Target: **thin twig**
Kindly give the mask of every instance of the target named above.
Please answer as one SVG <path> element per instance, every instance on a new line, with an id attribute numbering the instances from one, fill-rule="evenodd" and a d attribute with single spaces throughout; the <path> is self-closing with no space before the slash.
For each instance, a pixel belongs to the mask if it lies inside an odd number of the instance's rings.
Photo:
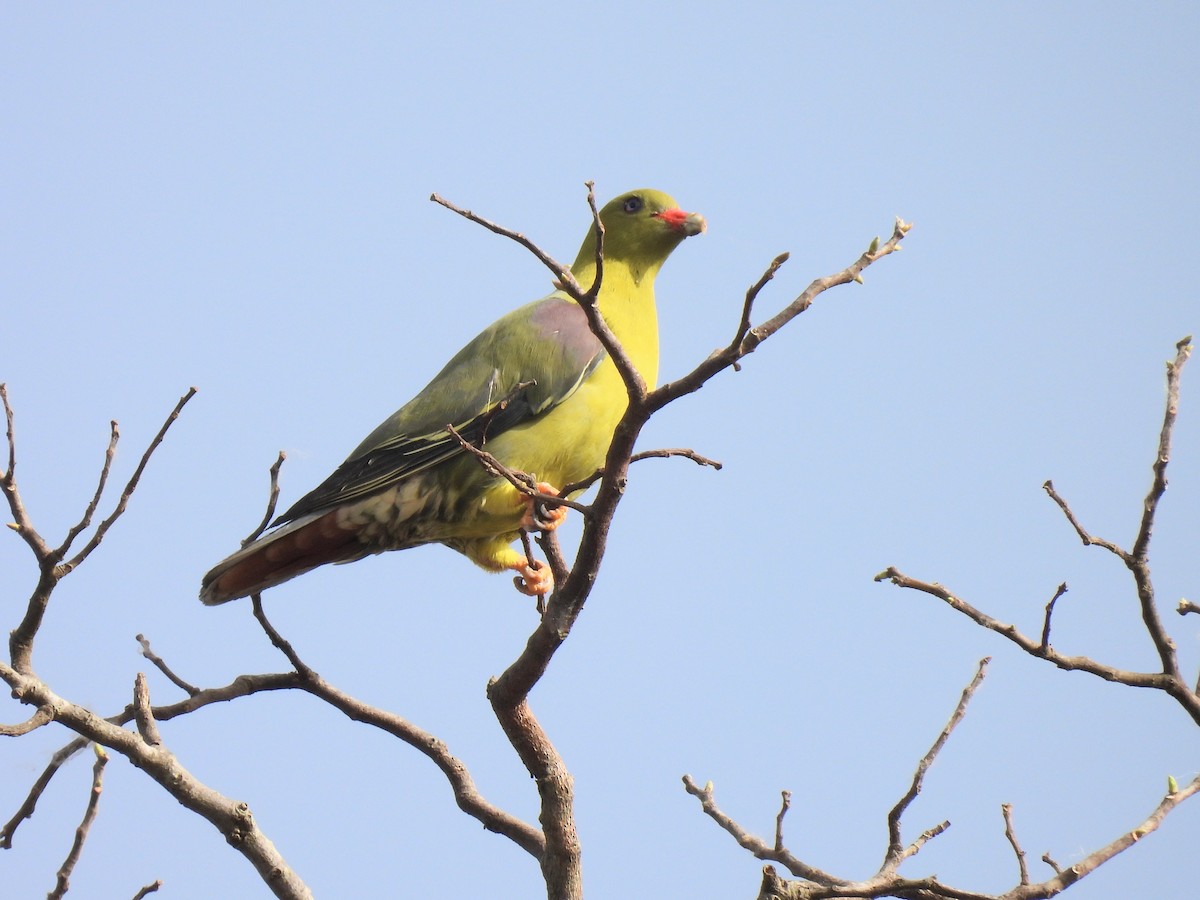
<path id="1" fill-rule="evenodd" d="M 1039 896 L 1050 897 L 1081 879 L 1115 856 L 1157 829 L 1168 814 L 1182 802 L 1200 791 L 1200 776 L 1185 787 L 1167 794 L 1149 816 L 1137 826 L 1121 835 L 1113 841 L 1095 851 L 1069 867 L 1056 873 L 1055 877 L 1032 887 L 1039 890 Z"/>
<path id="2" fill-rule="evenodd" d="M 19 534 L 33 552 L 39 566 L 44 571 L 50 565 L 49 560 L 50 549 L 44 540 L 34 527 L 22 500 L 16 481 L 15 417 L 8 395 L 6 385 L 0 382 L 0 398 L 5 410 L 8 457 L 7 469 L 0 479 L 0 487 L 4 492 L 14 519 L 8 526 Z"/>
<path id="3" fill-rule="evenodd" d="M 1138 531 L 1132 550 L 1126 551 L 1110 541 L 1095 538 L 1084 529 L 1066 502 L 1058 494 L 1050 481 L 1045 482 L 1044 489 L 1064 513 L 1085 545 L 1098 545 L 1118 556 L 1133 575 L 1144 625 L 1160 659 L 1163 674 L 1182 688 L 1183 683 L 1174 642 L 1167 633 L 1158 611 L 1149 565 L 1149 546 L 1159 502 L 1167 487 L 1166 469 L 1169 462 L 1173 430 L 1178 413 L 1180 380 L 1183 368 L 1191 354 L 1191 336 L 1182 339 L 1176 345 L 1176 358 L 1167 364 L 1167 398 L 1154 462 L 1152 484 L 1143 502 L 1143 509 Z M 1191 714 L 1200 723 L 1200 710 L 1192 709 Z M 1177 695 L 1177 699 L 1192 692 L 1184 689 Z"/>
<path id="4" fill-rule="evenodd" d="M 260 592 L 255 592 L 251 597 L 253 615 L 263 629 L 273 645 L 282 652 L 297 672 L 305 679 L 317 677 L 315 672 L 301 659 L 290 642 L 283 638 L 266 617 L 262 602 L 262 596 Z"/>
<path id="5" fill-rule="evenodd" d="M 17 737 L 27 734 L 48 723 L 53 721 L 53 710 L 44 707 L 38 709 L 31 717 L 24 722 L 14 725 L 6 725 L 0 724 L 0 736 Z"/>
<path id="6" fill-rule="evenodd" d="M 740 345 L 751 328 L 751 318 L 753 305 L 758 296 L 765 287 L 774 277 L 778 271 L 787 261 L 790 257 L 790 253 L 784 252 L 775 257 L 761 276 L 747 291 L 744 300 L 741 317 L 736 330 L 732 345 Z"/>
<path id="7" fill-rule="evenodd" d="M 53 551 L 49 550 L 42 539 L 32 528 L 13 479 L 7 475 L 3 481 L 3 488 L 8 496 L 10 507 L 17 519 L 18 530 L 37 555 L 40 572 L 38 584 L 27 603 L 25 613 L 20 623 L 9 634 L 9 657 L 15 670 L 24 674 L 32 674 L 33 644 L 49 604 L 51 595 L 58 582 L 77 567 L 101 542 L 108 530 L 124 511 L 154 450 L 161 442 L 171 424 L 177 419 L 182 408 L 197 391 L 192 387 L 179 401 L 147 448 L 121 496 L 112 514 L 99 525 L 86 545 L 69 562 L 57 562 L 68 548 L 69 541 Z"/>
<path id="8" fill-rule="evenodd" d="M 849 266 L 832 275 L 816 279 L 788 305 L 765 322 L 748 330 L 740 339 L 714 351 L 699 365 L 686 375 L 674 381 L 663 384 L 646 396 L 641 413 L 646 418 L 654 412 L 681 397 L 697 390 L 717 373 L 733 366 L 794 319 L 809 309 L 819 295 L 836 286 L 853 282 L 861 283 L 863 270 L 878 260 L 899 250 L 912 225 L 897 217 L 892 235 L 882 246 L 876 241 Z"/>
<path id="9" fill-rule="evenodd" d="M 784 848 L 783 837 L 783 827 L 784 819 L 790 807 L 791 799 L 791 792 L 784 789 L 781 793 L 781 807 L 776 819 L 775 842 L 775 851 L 782 852 Z"/>
<path id="10" fill-rule="evenodd" d="M 925 830 L 904 849 L 900 856 L 901 860 L 905 860 L 915 855 L 922 849 L 924 845 L 944 832 L 950 827 L 951 823 L 948 820 L 944 820 L 937 825 Z"/>
<path id="11" fill-rule="evenodd" d="M 198 391 L 192 386 L 179 400 L 147 447 L 132 475 L 126 485 L 112 513 L 102 521 L 89 541 L 74 557 L 60 566 L 61 575 L 65 575 L 76 568 L 102 541 L 110 528 L 124 512 L 153 453 L 161 443 L 170 427 L 176 420 L 187 403 Z"/>
<path id="12" fill-rule="evenodd" d="M 80 520 L 70 529 L 61 545 L 54 551 L 56 559 L 62 559 L 66 554 L 78 535 L 89 526 L 104 491 L 111 469 L 120 436 L 118 422 L 113 419 L 110 424 L 110 440 L 106 450 L 98 482 L 97 487 Z"/>
<path id="13" fill-rule="evenodd" d="M 710 467 L 716 470 L 720 470 L 724 467 L 721 462 L 704 456 L 692 450 L 685 448 L 664 448 L 660 449 L 641 451 L 633 454 L 628 461 L 632 464 L 647 459 L 680 457 L 689 459 L 702 467 Z M 560 488 L 563 495 L 569 494 L 585 490 L 604 477 L 604 469 L 598 469 L 585 478 L 575 482 L 568 483 Z"/>
<path id="14" fill-rule="evenodd" d="M 965 714 L 969 702 L 985 676 L 990 657 L 985 657 L 979 663 L 972 679 L 964 690 L 949 720 L 929 750 L 919 762 L 908 790 L 888 814 L 887 820 L 889 836 L 889 843 L 881 871 L 892 869 L 903 859 L 904 849 L 901 842 L 901 820 L 904 813 L 919 794 L 927 771 Z"/>
<path id="15" fill-rule="evenodd" d="M 1157 452 L 1152 468 L 1153 474 L 1152 484 L 1143 504 L 1143 513 L 1137 536 L 1132 547 L 1131 555 L 1136 559 L 1144 561 L 1148 552 L 1154 520 L 1159 502 L 1167 487 L 1166 471 L 1170 458 L 1172 435 L 1178 411 L 1180 381 L 1183 368 L 1191 354 L 1191 335 L 1180 340 L 1176 345 L 1177 354 L 1174 360 L 1167 363 L 1167 396 Z"/>
<path id="16" fill-rule="evenodd" d="M 152 708 L 153 717 L 160 722 L 167 721 L 217 703 L 226 702 L 264 692 L 294 689 L 302 686 L 300 676 L 294 672 L 237 676 L 231 683 L 215 688 L 203 689 L 197 694 L 176 703 Z M 23 820 L 31 817 L 38 801 L 52 779 L 66 762 L 88 746 L 88 740 L 77 736 L 54 753 L 50 762 L 32 786 L 24 802 L 12 819 L 0 829 L 0 849 L 10 849 L 16 829 Z M 123 711 L 104 720 L 111 725 L 123 726 L 136 719 L 134 707 L 131 702 Z"/>
<path id="17" fill-rule="evenodd" d="M 632 463 L 651 458 L 663 458 L 682 457 L 690 460 L 703 467 L 710 467 L 716 470 L 720 470 L 724 467 L 721 462 L 704 456 L 692 450 L 685 448 L 664 448 L 637 452 L 631 456 L 630 461 Z"/>
<path id="18" fill-rule="evenodd" d="M 1186 615 L 1190 613 L 1200 613 L 1200 606 L 1185 598 L 1181 598 L 1176 608 L 1177 613 L 1181 615 Z"/>
<path id="19" fill-rule="evenodd" d="M 145 897 L 150 894 L 156 892 L 161 888 L 163 883 L 161 879 L 156 881 L 141 888 L 135 896 L 131 900 L 144 900 Z"/>
<path id="20" fill-rule="evenodd" d="M 141 646 L 141 655 L 151 662 L 174 684 L 190 696 L 195 696 L 200 693 L 200 689 L 177 676 L 159 656 L 153 652 L 149 641 L 140 632 L 135 638 Z"/>
<path id="21" fill-rule="evenodd" d="M 489 473 L 497 477 L 502 477 L 521 493 L 542 504 L 548 504 L 551 508 L 562 506 L 575 510 L 585 516 L 590 515 L 590 507 L 559 495 L 544 493 L 536 489 L 534 479 L 526 473 L 511 469 L 490 453 L 470 443 L 453 426 L 448 424 L 445 429 L 466 451 L 472 454 Z"/>
<path id="22" fill-rule="evenodd" d="M 592 285 L 588 288 L 587 297 L 589 301 L 586 305 L 594 305 L 603 281 L 604 269 L 604 246 L 606 233 L 604 224 L 601 218 L 595 195 L 595 184 L 593 180 L 588 180 L 583 183 L 587 189 L 587 202 L 593 218 L 593 227 L 596 239 L 596 247 L 594 259 L 596 272 Z M 567 291 L 571 292 L 568 284 Z"/>
<path id="23" fill-rule="evenodd" d="M 182 805 L 207 821 L 222 833 L 228 842 L 251 863 L 269 889 L 278 897 L 290 900 L 311 900 L 311 892 L 258 826 L 248 804 L 230 799 L 199 780 L 179 763 L 178 759 L 164 747 L 152 745 L 140 736 L 101 718 L 89 710 L 57 695 L 37 677 L 0 662 L 0 676 L 12 689 L 13 697 L 23 703 L 40 706 L 52 705 L 56 711 L 56 720 L 79 735 L 120 754 L 148 775 Z"/>
<path id="24" fill-rule="evenodd" d="M 135 677 L 134 696 L 135 719 L 138 731 L 144 741 L 150 746 L 160 746 L 162 742 L 151 708 L 148 685 L 144 674 L 139 672 Z"/>
<path id="25" fill-rule="evenodd" d="M 894 567 L 890 567 L 874 577 L 876 582 L 889 581 L 899 587 L 920 591 L 940 599 L 981 626 L 999 634 L 1017 645 L 1028 654 L 1045 660 L 1064 670 L 1084 671 L 1108 681 L 1134 687 L 1161 690 L 1173 697 L 1199 725 L 1200 723 L 1200 700 L 1180 678 L 1160 672 L 1149 673 L 1119 669 L 1099 662 L 1087 656 L 1069 656 L 1058 652 L 1052 647 L 1043 648 L 1039 641 L 1024 634 L 1013 625 L 1002 622 L 976 608 L 941 585 L 934 582 L 925 582 L 909 577 Z"/>
<path id="26" fill-rule="evenodd" d="M 3 403 L 6 420 L 6 430 L 8 450 L 8 460 L 4 475 L 5 481 L 14 478 L 16 461 L 14 427 L 14 413 L 9 401 L 6 383 L 0 383 L 0 399 Z"/>
<path id="27" fill-rule="evenodd" d="M 546 558 L 546 562 L 550 567 L 554 577 L 556 585 L 561 584 L 565 581 L 569 573 L 567 564 L 557 534 L 557 530 L 537 532 L 535 539 Z M 544 606 L 544 600 L 539 594 L 539 605 Z M 545 610 L 541 609 L 543 615 Z"/>
<path id="28" fill-rule="evenodd" d="M 435 192 L 430 196 L 430 200 L 483 227 L 494 233 L 514 241 L 524 247 L 548 268 L 556 279 L 564 283 L 575 283 L 569 267 L 557 261 L 524 235 L 482 217 L 468 209 L 462 208 L 445 199 Z"/>
<path id="29" fill-rule="evenodd" d="M 1157 451 L 1152 469 L 1153 473 L 1152 485 L 1143 503 L 1143 511 L 1137 536 L 1125 562 L 1134 577 L 1144 625 L 1156 648 L 1165 674 L 1182 684 L 1175 644 L 1166 631 L 1159 614 L 1149 566 L 1149 550 L 1154 521 L 1159 502 L 1167 487 L 1166 471 L 1170 457 L 1172 437 L 1179 404 L 1179 387 L 1182 370 L 1191 353 L 1191 336 L 1182 339 L 1176 344 L 1177 354 L 1175 360 L 1167 364 L 1167 396 Z"/>
<path id="30" fill-rule="evenodd" d="M 1060 508 L 1080 538 L 1083 544 L 1089 546 L 1093 545 L 1102 547 L 1128 563 L 1128 554 L 1121 547 L 1110 541 L 1092 536 L 1081 524 L 1067 503 L 1057 492 L 1051 480 L 1047 479 L 1043 484 L 1043 488 L 1050 497 Z"/>
<path id="31" fill-rule="evenodd" d="M 93 767 L 93 777 L 89 797 L 81 823 L 77 828 L 72 846 L 57 875 L 55 888 L 47 894 L 48 900 L 60 900 L 68 891 L 70 877 L 80 857 L 83 847 L 96 816 L 103 785 L 103 771 L 108 759 L 107 753 L 100 746 L 96 745 L 96 761 Z"/>
<path id="32" fill-rule="evenodd" d="M 487 801 L 479 791 L 465 765 L 449 751 L 445 743 L 401 717 L 365 703 L 331 685 L 301 659 L 292 645 L 274 628 L 265 615 L 260 594 L 251 594 L 254 616 L 273 644 L 285 655 L 296 670 L 290 687 L 298 688 L 322 700 L 340 711 L 350 719 L 370 725 L 396 737 L 423 754 L 438 766 L 449 782 L 459 808 L 476 819 L 487 829 L 508 838 L 535 858 L 541 860 L 544 852 L 545 840 L 541 831 Z"/>
<path id="33" fill-rule="evenodd" d="M 11 849 L 13 838 L 21 822 L 32 817 L 38 801 L 55 775 L 66 761 L 88 745 L 85 738 L 77 738 L 55 752 L 44 770 L 35 781 L 22 804 L 13 816 L 0 830 L 0 849 Z"/>
<path id="34" fill-rule="evenodd" d="M 282 465 L 286 458 L 286 452 L 281 449 L 274 464 L 270 467 L 269 474 L 270 484 L 268 502 L 263 519 L 257 527 L 242 541 L 241 546 L 245 547 L 258 538 L 267 528 L 274 517 L 278 499 L 280 493 L 279 476 Z"/>
<path id="35" fill-rule="evenodd" d="M 684 775 L 682 780 L 686 791 L 700 801 L 702 811 L 719 826 L 733 837 L 736 842 L 759 859 L 777 862 L 787 867 L 793 875 L 828 886 L 844 885 L 849 883 L 801 861 L 789 851 L 769 846 L 761 839 L 749 833 L 719 808 L 715 802 L 713 785 L 710 781 L 702 788 L 696 784 L 690 775 Z"/>
<path id="36" fill-rule="evenodd" d="M 1019 884 L 1024 885 L 1029 884 L 1029 875 L 1025 852 L 1021 847 L 1016 837 L 1012 817 L 1012 804 L 1005 803 L 1000 806 L 1005 825 L 1005 835 L 1017 859 L 1019 870 Z"/>
<path id="37" fill-rule="evenodd" d="M 1049 648 L 1052 615 L 1055 605 L 1059 598 L 1067 592 L 1068 587 L 1066 582 L 1061 582 L 1056 591 L 1046 606 L 1040 646 L 1043 651 Z"/>

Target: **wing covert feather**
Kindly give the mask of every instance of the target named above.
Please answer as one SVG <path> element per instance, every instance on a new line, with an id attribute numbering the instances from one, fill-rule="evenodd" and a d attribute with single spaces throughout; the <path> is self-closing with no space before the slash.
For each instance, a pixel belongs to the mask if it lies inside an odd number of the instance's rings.
<path id="1" fill-rule="evenodd" d="M 595 370 L 606 354 L 576 302 L 557 292 L 507 314 L 468 343 L 415 398 L 378 426 L 322 484 L 306 495 L 271 524 L 277 525 L 383 491 L 400 481 L 439 465 L 465 451 L 445 429 L 449 423 L 467 440 L 478 447 L 512 427 L 538 417 L 566 400 Z"/>

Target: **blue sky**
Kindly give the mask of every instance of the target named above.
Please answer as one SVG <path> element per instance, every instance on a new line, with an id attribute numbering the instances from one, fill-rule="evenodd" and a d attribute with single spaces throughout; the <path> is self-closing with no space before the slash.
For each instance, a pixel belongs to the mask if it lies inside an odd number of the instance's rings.
<path id="1" fill-rule="evenodd" d="M 691 4 L 613 4 L 588 12 L 564 4 L 442 4 L 423 10 L 393 4 L 9 5 L 0 31 L 3 306 L 0 371 L 17 411 L 20 483 L 37 526 L 60 537 L 89 498 L 113 417 L 123 431 L 114 480 L 122 484 L 173 403 L 192 384 L 200 389 L 160 450 L 126 516 L 57 594 L 39 642 L 35 668 L 61 694 L 109 715 L 129 701 L 141 631 L 182 676 L 205 686 L 284 666 L 240 603 L 207 610 L 195 600 L 199 577 L 260 519 L 269 464 L 285 448 L 284 501 L 310 489 L 483 325 L 548 289 L 548 274 L 525 252 L 427 201 L 433 191 L 526 233 L 562 260 L 572 258 L 588 224 L 582 182 L 594 178 L 601 199 L 641 185 L 661 188 L 709 219 L 709 233 L 680 247 L 658 280 L 664 378 L 682 374 L 734 331 L 744 289 L 782 249 L 793 257 L 759 302 L 763 316 L 850 261 L 899 214 L 916 223 L 903 251 L 868 270 L 865 285 L 839 288 L 745 362 L 653 420 L 641 446 L 689 446 L 726 464 L 720 473 L 660 459 L 636 467 L 595 594 L 532 704 L 574 772 L 588 897 L 752 895 L 761 866 L 702 815 L 679 778 L 713 779 L 723 808 L 757 834 L 770 833 L 782 788 L 794 792 L 786 836 L 798 856 L 847 878 L 868 876 L 884 852 L 886 817 L 982 656 L 993 656 L 989 677 L 907 816 L 907 838 L 947 818 L 954 824 L 904 869 L 995 892 L 1017 880 L 998 808 L 1009 801 L 1036 878 L 1046 850 L 1064 866 L 1141 821 L 1174 777 L 1194 777 L 1200 734 L 1163 699 L 1041 665 L 931 599 L 871 582 L 886 565 L 944 584 L 998 617 L 1036 633 L 1045 602 L 1064 579 L 1053 643 L 1125 667 L 1153 666 L 1128 574 L 1100 549 L 1084 548 L 1039 487 L 1050 477 L 1092 532 L 1131 543 L 1162 417 L 1163 362 L 1200 321 L 1193 288 L 1198 11 L 1188 4 L 762 4 L 735 12 Z M 446 782 L 422 756 L 301 696 L 259 696 L 164 725 L 162 737 L 194 774 L 241 800 L 318 896 L 433 895 L 451 872 L 502 898 L 539 895 L 537 865 L 454 808 Z M 519 653 L 534 619 L 507 583 L 434 546 L 316 572 L 268 594 L 268 613 L 311 665 L 337 686 L 410 718 L 447 741 L 491 800 L 534 821 L 536 794 L 488 710 L 484 685 Z M 249 866 L 134 768 L 115 761 L 70 897 L 121 897 L 160 877 L 165 897 L 266 896 Z M 1181 596 L 1199 600 L 1200 372 L 1189 370 L 1152 560 L 1158 594 L 1188 672 L 1200 665 L 1197 624 L 1168 612 Z M 1195 887 L 1187 864 L 1200 814 L 1185 804 L 1162 829 L 1072 890 L 1072 897 L 1182 896 Z M 59 776 L 0 863 L 14 897 L 48 891 L 84 804 L 90 767 L 78 760 Z M 0 747 L 0 816 L 7 819 L 64 735 L 51 727 Z M 0 540 L 7 628 L 14 624 L 36 576 L 23 543 Z M 156 703 L 180 695 L 151 673 Z"/>

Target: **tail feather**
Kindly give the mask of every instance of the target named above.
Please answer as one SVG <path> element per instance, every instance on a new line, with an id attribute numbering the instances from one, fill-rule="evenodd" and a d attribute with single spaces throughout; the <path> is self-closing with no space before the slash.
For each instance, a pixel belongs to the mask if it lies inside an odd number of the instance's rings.
<path id="1" fill-rule="evenodd" d="M 257 540 L 219 563 L 203 577 L 200 598 L 205 605 L 215 605 L 252 594 L 281 583 L 324 564 L 351 561 L 372 553 L 371 549 L 356 540 L 357 529 L 340 527 L 337 522 L 336 511 L 328 511 L 299 519 Z"/>

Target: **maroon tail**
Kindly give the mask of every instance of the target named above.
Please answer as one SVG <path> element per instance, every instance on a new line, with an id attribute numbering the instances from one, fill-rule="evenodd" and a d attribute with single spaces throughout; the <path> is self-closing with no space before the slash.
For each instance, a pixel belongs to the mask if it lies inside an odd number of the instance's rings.
<path id="1" fill-rule="evenodd" d="M 356 531 L 344 529 L 337 524 L 335 509 L 306 522 L 296 522 L 258 540 L 225 559 L 203 577 L 200 599 L 207 605 L 216 605 L 264 590 L 324 564 L 351 561 L 369 554 L 372 550 L 356 540 Z"/>

